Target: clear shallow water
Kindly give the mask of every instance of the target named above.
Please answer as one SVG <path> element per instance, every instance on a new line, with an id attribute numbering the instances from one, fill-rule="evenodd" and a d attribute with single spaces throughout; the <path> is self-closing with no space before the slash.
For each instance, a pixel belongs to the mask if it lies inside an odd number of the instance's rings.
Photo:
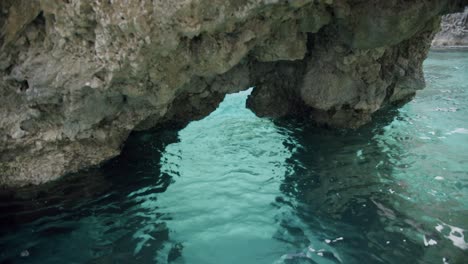
<path id="1" fill-rule="evenodd" d="M 122 156 L 97 169 L 38 188 L 28 188 L 15 193 L 3 190 L 0 195 L 0 263 L 256 263 L 468 263 L 468 53 L 453 52 L 432 52 L 425 64 L 428 87 L 419 93 L 413 101 L 398 110 L 389 110 L 375 118 L 374 123 L 356 131 L 333 131 L 314 128 L 293 120 L 273 121 L 258 118 L 244 107 L 247 92 L 228 96 L 218 109 L 205 119 L 195 122 L 178 132 L 169 129 L 153 133 L 137 133 L 128 141 Z"/>

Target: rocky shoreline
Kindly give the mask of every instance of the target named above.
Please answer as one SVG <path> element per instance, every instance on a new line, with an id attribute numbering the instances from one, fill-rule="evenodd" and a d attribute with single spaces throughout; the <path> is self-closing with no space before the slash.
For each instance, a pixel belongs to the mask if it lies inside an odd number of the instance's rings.
<path id="1" fill-rule="evenodd" d="M 131 132 L 154 128 L 169 123 L 181 126 L 204 117 L 214 110 L 227 94 L 256 86 L 246 105 L 260 116 L 277 117 L 297 115 L 309 118 L 310 122 L 333 127 L 358 127 L 370 121 L 373 113 L 385 105 L 407 100 L 424 87 L 422 64 L 430 47 L 430 42 L 438 29 L 441 15 L 462 10 L 468 1 L 431 0 L 427 1 L 277 0 L 244 0 L 111 1 L 3 0 L 0 6 L 0 185 L 18 186 L 44 183 L 66 174 L 99 164 L 119 154 L 123 143 Z"/>

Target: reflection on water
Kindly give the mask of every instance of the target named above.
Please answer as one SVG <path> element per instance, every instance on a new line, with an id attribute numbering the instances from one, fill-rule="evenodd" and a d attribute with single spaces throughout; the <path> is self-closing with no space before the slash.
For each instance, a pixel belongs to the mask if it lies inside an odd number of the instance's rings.
<path id="1" fill-rule="evenodd" d="M 468 54 L 456 52 L 431 53 L 425 64 L 428 86 L 410 103 L 398 110 L 390 109 L 376 118 L 374 123 L 355 131 L 344 130 L 334 131 L 315 128 L 296 120 L 273 121 L 256 117 L 244 107 L 248 91 L 228 96 L 218 109 L 208 117 L 177 132 L 169 129 L 152 133 L 140 133 L 132 136 L 121 156 L 99 169 L 94 169 L 42 187 L 26 188 L 17 192 L 1 191 L 0 196 L 0 263 L 256 263 L 465 263 L 467 258 L 468 198 L 468 74 Z"/>

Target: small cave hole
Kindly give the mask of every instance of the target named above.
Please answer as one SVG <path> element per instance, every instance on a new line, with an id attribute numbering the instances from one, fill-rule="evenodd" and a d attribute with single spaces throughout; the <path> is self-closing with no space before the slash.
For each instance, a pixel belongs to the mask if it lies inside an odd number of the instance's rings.
<path id="1" fill-rule="evenodd" d="M 45 14 L 41 11 L 38 15 L 33 21 L 34 24 L 37 25 L 41 26 L 45 26 L 46 21 L 44 15 Z"/>
<path id="2" fill-rule="evenodd" d="M 29 89 L 29 84 L 27 80 L 23 80 L 25 81 L 20 82 L 20 86 L 19 88 L 21 92 L 23 92 Z"/>
<path id="3" fill-rule="evenodd" d="M 13 69 L 13 66 L 15 65 L 12 64 L 10 65 L 5 69 L 5 73 L 8 75 L 10 75 Z"/>
<path id="4" fill-rule="evenodd" d="M 94 76 L 99 79 L 99 80 L 104 82 L 106 79 L 106 71 L 104 70 L 102 70 L 96 73 L 95 74 Z"/>

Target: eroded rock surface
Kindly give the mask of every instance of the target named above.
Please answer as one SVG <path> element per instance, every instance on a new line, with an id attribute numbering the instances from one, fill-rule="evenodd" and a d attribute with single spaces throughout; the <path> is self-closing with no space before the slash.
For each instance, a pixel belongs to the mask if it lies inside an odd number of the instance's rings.
<path id="1" fill-rule="evenodd" d="M 433 47 L 437 48 L 456 47 L 468 47 L 468 7 L 466 7 L 464 11 L 459 13 L 449 14 L 442 17 L 441 31 L 436 34 L 432 43 Z"/>
<path id="2" fill-rule="evenodd" d="M 333 126 L 356 127 L 370 120 L 371 114 L 387 103 L 407 99 L 424 86 L 421 64 L 425 57 L 433 34 L 437 30 L 440 15 L 460 9 L 467 1 L 431 0 L 424 1 L 376 0 L 214 0 L 134 1 L 112 0 L 107 1 L 75 0 L 2 0 L 0 7 L 0 184 L 14 185 L 37 184 L 52 180 L 64 174 L 95 165 L 119 154 L 121 146 L 131 131 L 149 129 L 167 123 L 183 124 L 205 116 L 215 109 L 226 93 L 236 92 L 252 86 L 256 87 L 247 104 L 257 115 L 277 117 L 296 114 L 309 116 L 312 121 Z"/>

